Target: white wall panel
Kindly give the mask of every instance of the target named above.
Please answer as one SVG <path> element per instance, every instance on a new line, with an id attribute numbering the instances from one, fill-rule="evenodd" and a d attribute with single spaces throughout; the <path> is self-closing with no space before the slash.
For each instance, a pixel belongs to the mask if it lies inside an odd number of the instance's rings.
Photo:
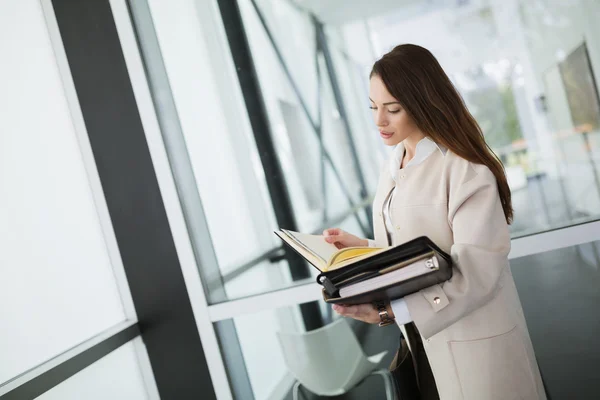
<path id="1" fill-rule="evenodd" d="M 97 210 L 81 151 L 41 5 L 37 0 L 0 1 L 0 113 L 0 322 L 0 383 L 17 375 L 82 342 L 125 319 L 124 313 Z"/>

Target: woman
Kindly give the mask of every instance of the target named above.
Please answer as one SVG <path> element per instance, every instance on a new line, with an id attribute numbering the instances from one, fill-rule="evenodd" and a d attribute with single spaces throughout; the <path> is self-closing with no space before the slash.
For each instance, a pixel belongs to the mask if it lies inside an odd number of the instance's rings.
<path id="1" fill-rule="evenodd" d="M 453 277 L 448 281 L 386 304 L 388 316 L 396 321 L 409 341 L 422 398 L 490 400 L 495 399 L 542 399 L 546 398 L 523 313 L 507 258 L 510 247 L 509 225 L 513 215 L 510 190 L 502 166 L 485 142 L 481 130 L 435 57 L 426 49 L 413 45 L 399 45 L 376 62 L 370 75 L 370 100 L 375 122 L 386 145 L 395 147 L 390 161 L 383 166 L 373 206 L 375 241 L 362 239 L 335 228 L 324 231 L 325 240 L 339 247 L 371 245 L 381 247 L 400 244 L 424 234 L 450 254 L 454 262 Z M 369 323 L 379 323 L 385 312 L 380 313 L 371 303 L 355 306 L 333 306 L 336 313 Z"/>

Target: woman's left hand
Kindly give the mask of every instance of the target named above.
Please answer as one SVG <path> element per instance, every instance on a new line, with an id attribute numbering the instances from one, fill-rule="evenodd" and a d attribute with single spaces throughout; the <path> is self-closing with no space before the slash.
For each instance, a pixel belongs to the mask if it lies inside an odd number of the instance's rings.
<path id="1" fill-rule="evenodd" d="M 380 319 L 378 310 L 372 304 L 368 303 L 367 304 L 353 305 L 348 305 L 348 306 L 336 304 L 332 306 L 333 310 L 337 312 L 340 315 L 362 321 L 368 323 L 372 324 L 379 323 Z"/>

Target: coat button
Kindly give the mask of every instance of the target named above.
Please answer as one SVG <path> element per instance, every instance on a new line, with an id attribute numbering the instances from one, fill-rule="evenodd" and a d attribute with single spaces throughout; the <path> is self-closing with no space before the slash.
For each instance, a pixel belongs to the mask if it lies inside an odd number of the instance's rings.
<path id="1" fill-rule="evenodd" d="M 433 300 L 434 303 L 436 304 L 440 304 L 441 301 L 439 297 L 435 297 Z"/>
<path id="2" fill-rule="evenodd" d="M 402 228 L 400 226 L 396 226 L 396 229 L 399 230 Z"/>
<path id="3" fill-rule="evenodd" d="M 405 175 L 400 175 L 400 179 L 404 179 L 405 177 Z"/>

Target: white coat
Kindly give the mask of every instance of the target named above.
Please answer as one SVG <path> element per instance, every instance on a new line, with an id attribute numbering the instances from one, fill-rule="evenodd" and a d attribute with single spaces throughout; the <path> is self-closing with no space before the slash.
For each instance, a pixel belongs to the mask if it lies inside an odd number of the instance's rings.
<path id="1" fill-rule="evenodd" d="M 487 167 L 469 162 L 448 151 L 436 151 L 420 164 L 402 169 L 395 184 L 387 165 L 382 170 L 373 208 L 376 246 L 387 246 L 386 230 L 383 217 L 384 201 L 394 186 L 396 191 L 391 207 L 391 219 L 393 224 L 392 245 L 400 244 L 422 235 L 428 236 L 442 249 L 451 254 L 454 264 L 452 280 L 405 297 L 409 312 L 423 339 L 423 343 L 434 375 L 441 400 L 546 399 L 545 393 L 518 295 L 507 258 L 510 248 L 510 236 L 498 193 L 495 177 Z"/>

